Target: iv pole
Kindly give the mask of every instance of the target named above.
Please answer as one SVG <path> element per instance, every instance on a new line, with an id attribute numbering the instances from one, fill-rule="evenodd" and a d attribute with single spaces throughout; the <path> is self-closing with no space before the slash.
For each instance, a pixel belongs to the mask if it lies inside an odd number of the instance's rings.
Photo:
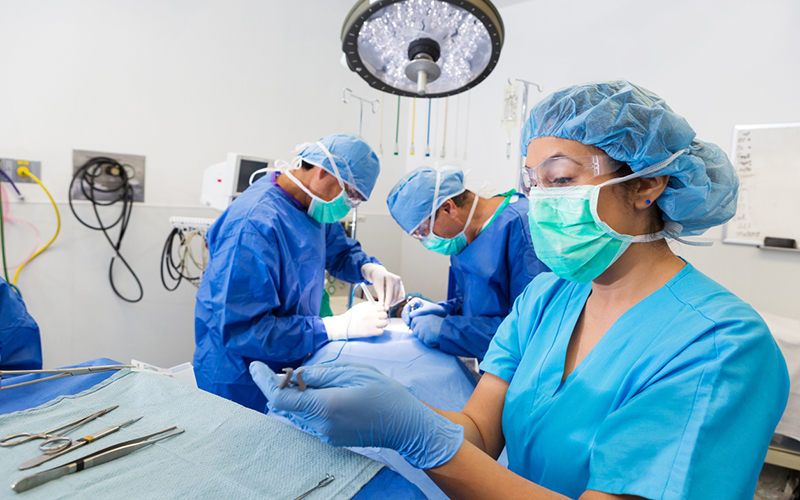
<path id="1" fill-rule="evenodd" d="M 363 115 L 364 103 L 368 103 L 373 114 L 377 112 L 380 102 L 377 100 L 369 100 L 353 94 L 352 90 L 344 87 L 342 100 L 344 104 L 348 104 L 348 97 L 359 100 L 359 116 L 358 135 L 362 136 Z M 352 209 L 351 232 L 350 237 L 354 239 L 356 238 L 358 211 L 358 206 Z M 355 284 L 350 283 L 348 291 L 348 309 L 353 307 L 353 292 Z"/>
<path id="2" fill-rule="evenodd" d="M 524 124 L 527 119 L 526 114 L 527 111 L 528 95 L 529 86 L 535 86 L 539 93 L 544 89 L 536 83 L 528 81 L 522 79 L 508 78 L 508 83 L 512 85 L 517 82 L 523 83 L 522 107 L 521 110 L 521 118 L 520 123 Z M 521 189 L 521 184 L 520 175 L 517 175 L 515 190 L 519 192 Z M 521 172 L 524 165 L 523 155 L 520 152 L 519 157 L 519 171 Z"/>

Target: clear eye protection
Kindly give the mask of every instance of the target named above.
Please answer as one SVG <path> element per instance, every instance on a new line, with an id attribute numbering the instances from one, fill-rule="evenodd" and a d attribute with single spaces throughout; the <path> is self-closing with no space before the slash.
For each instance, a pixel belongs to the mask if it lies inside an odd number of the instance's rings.
<path id="1" fill-rule="evenodd" d="M 532 167 L 525 166 L 521 172 L 521 185 L 525 195 L 529 195 L 532 187 L 536 187 L 545 190 L 556 188 L 562 189 L 571 188 L 589 183 L 595 177 L 612 173 L 619 169 L 622 164 L 612 161 L 607 155 L 593 155 L 589 156 L 563 156 L 549 158 Z"/>
<path id="2" fill-rule="evenodd" d="M 355 208 L 363 201 L 365 201 L 365 196 L 357 189 L 355 180 L 352 174 L 352 170 L 346 159 L 338 155 L 334 156 L 322 142 L 318 142 L 314 144 L 319 147 L 327 157 L 334 174 L 345 195 L 345 201 L 350 208 Z M 340 165 L 337 165 L 337 160 L 345 167 L 340 169 Z M 309 145 L 309 144 L 298 146 L 300 148 Z M 322 165 L 316 165 L 322 168 Z"/>
<path id="3" fill-rule="evenodd" d="M 422 221 L 418 227 L 412 232 L 410 234 L 412 237 L 418 240 L 421 240 L 425 238 L 430 234 L 431 230 L 431 218 L 427 218 Z"/>

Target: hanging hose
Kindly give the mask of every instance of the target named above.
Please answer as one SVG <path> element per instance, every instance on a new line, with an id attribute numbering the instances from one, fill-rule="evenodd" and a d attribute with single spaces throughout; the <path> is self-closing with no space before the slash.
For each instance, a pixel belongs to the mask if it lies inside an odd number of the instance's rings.
<path id="1" fill-rule="evenodd" d="M 445 97 L 445 110 L 444 125 L 443 138 L 442 147 L 440 155 L 440 158 L 445 158 L 446 152 L 446 145 L 447 129 L 448 113 L 449 97 Z"/>
<path id="2" fill-rule="evenodd" d="M 69 197 L 70 208 L 78 221 L 89 229 L 101 231 L 113 249 L 115 254 L 111 259 L 108 272 L 110 284 L 115 294 L 124 301 L 133 303 L 138 302 L 143 298 L 143 288 L 138 277 L 120 252 L 121 244 L 129 223 L 133 205 L 134 197 L 133 189 L 124 166 L 116 160 L 106 157 L 95 157 L 90 159 L 76 171 L 70 184 Z M 120 260 L 134 278 L 139 290 L 138 297 L 133 299 L 128 298 L 120 294 L 115 285 L 113 277 L 113 269 L 116 257 Z M 73 194 L 77 181 L 83 194 L 91 203 L 98 225 L 94 226 L 83 221 L 76 212 L 73 205 Z M 111 225 L 106 225 L 102 220 L 98 211 L 98 206 L 110 207 L 118 202 L 122 202 L 122 208 L 119 217 Z M 109 175 L 119 183 L 118 187 L 106 188 L 100 183 L 99 179 L 104 173 Z M 115 243 L 109 234 L 109 230 L 116 226 L 120 228 Z M 102 201 L 97 196 L 111 196 L 110 200 Z"/>
<path id="3" fill-rule="evenodd" d="M 411 140 L 410 151 L 409 155 L 414 155 L 415 150 L 414 146 L 415 134 L 415 126 L 416 120 L 415 122 L 416 103 L 417 99 L 413 97 L 412 117 Z"/>
<path id="4" fill-rule="evenodd" d="M 428 157 L 430 156 L 430 136 L 431 114 L 431 100 L 429 97 L 428 102 L 428 107 L 427 128 L 427 132 L 426 145 L 425 156 Z"/>
<path id="5" fill-rule="evenodd" d="M 27 259 L 17 270 L 14 277 L 13 283 L 16 287 L 18 277 L 20 273 L 25 266 L 49 247 L 56 239 L 60 231 L 61 222 L 60 215 L 57 206 L 49 192 L 37 177 L 29 171 L 27 167 L 22 166 L 17 169 L 17 174 L 20 176 L 25 176 L 29 177 L 41 187 L 47 195 L 53 205 L 57 219 L 57 228 L 55 233 L 49 242 Z"/>
<path id="6" fill-rule="evenodd" d="M 401 98 L 402 97 L 398 96 L 397 101 L 397 107 L 396 128 L 395 141 L 394 154 L 395 156 L 399 155 L 399 128 L 400 114 Z"/>

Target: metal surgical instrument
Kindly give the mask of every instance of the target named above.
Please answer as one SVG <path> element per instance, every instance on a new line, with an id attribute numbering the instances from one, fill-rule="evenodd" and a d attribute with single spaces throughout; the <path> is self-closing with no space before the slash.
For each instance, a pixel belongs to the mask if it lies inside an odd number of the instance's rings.
<path id="1" fill-rule="evenodd" d="M 139 417 L 118 425 L 107 428 L 73 441 L 69 446 L 59 451 L 52 453 L 46 453 L 40 456 L 25 462 L 19 466 L 19 470 L 24 470 L 36 467 L 46 462 L 69 452 L 115 432 L 123 427 L 138 421 L 144 417 Z"/>
<path id="2" fill-rule="evenodd" d="M 45 439 L 44 443 L 39 445 L 39 449 L 45 453 L 50 454 L 58 452 L 70 446 L 73 443 L 71 439 L 63 435 L 119 407 L 118 404 L 114 406 L 50 430 L 36 434 L 26 432 L 9 435 L 0 440 L 0 447 L 6 447 L 15 446 L 22 443 L 36 439 Z M 53 445 L 51 443 L 61 443 Z"/>
<path id="3" fill-rule="evenodd" d="M 44 374 L 54 374 L 54 375 L 13 385 L 5 386 L 0 386 L 0 391 L 23 386 L 70 376 L 81 375 L 112 370 L 119 370 L 125 368 L 133 368 L 133 365 L 103 365 L 99 366 L 82 367 L 62 369 L 46 370 L 0 370 L 0 382 L 2 381 L 2 377 L 6 375 L 14 375 L 35 374 L 39 373 Z"/>
<path id="4" fill-rule="evenodd" d="M 57 478 L 73 473 L 120 458 L 140 449 L 151 445 L 157 442 L 174 436 L 183 433 L 183 429 L 177 430 L 174 426 L 167 429 L 145 436 L 116 444 L 61 466 L 50 469 L 21 479 L 10 486 L 17 493 L 26 491 Z M 152 439 L 149 438 L 174 430 L 174 432 Z"/>
<path id="5" fill-rule="evenodd" d="M 305 382 L 302 377 L 302 373 L 304 373 L 304 369 L 301 369 L 296 372 L 291 368 L 283 368 L 283 372 L 285 373 L 285 377 L 280 383 L 278 387 L 279 389 L 283 389 L 287 387 L 292 383 L 292 378 L 294 374 L 297 380 L 297 384 L 301 392 L 306 390 L 307 386 Z"/>
<path id="6" fill-rule="evenodd" d="M 326 474 L 326 477 L 322 480 L 314 487 L 297 497 L 293 500 L 300 500 L 306 497 L 310 494 L 318 489 L 322 488 L 334 481 L 335 477 L 329 474 Z"/>

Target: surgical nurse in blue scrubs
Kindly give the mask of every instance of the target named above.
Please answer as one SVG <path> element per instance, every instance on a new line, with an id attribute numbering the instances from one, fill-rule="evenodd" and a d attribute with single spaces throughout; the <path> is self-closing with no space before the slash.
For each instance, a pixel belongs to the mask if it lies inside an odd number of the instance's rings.
<path id="1" fill-rule="evenodd" d="M 464 174 L 460 169 L 420 167 L 405 175 L 394 187 L 386 199 L 391 215 L 406 232 L 417 239 L 429 250 L 451 256 L 447 300 L 437 303 L 414 298 L 403 308 L 402 317 L 421 341 L 430 347 L 436 347 L 449 354 L 482 360 L 499 325 L 511 310 L 512 304 L 534 277 L 547 269 L 536 257 L 529 230 L 527 217 L 528 199 L 512 190 L 496 197 L 482 198 L 464 187 Z"/>
<path id="2" fill-rule="evenodd" d="M 785 362 L 765 323 L 752 308 L 673 253 L 664 239 L 695 235 L 734 216 L 738 183 L 732 164 L 717 146 L 696 139 L 694 130 L 656 94 L 623 80 L 579 85 L 559 90 L 535 105 L 523 130 L 521 145 L 527 159 L 530 228 L 537 256 L 554 271 L 538 275 L 518 299 L 492 341 L 481 368 L 486 372 L 462 413 L 437 412 L 416 399 L 406 388 L 364 366 L 323 366 L 308 369 L 304 377 L 311 390 L 277 389 L 276 378 L 266 366 L 254 362 L 251 371 L 273 407 L 332 444 L 391 447 L 423 470 L 452 498 L 601 499 L 752 499 L 771 436 L 787 403 L 789 381 Z M 495 461 L 504 446 L 508 452 L 508 470 Z"/>
<path id="3" fill-rule="evenodd" d="M 42 368 L 42 353 L 39 327 L 27 311 L 24 303 L 13 287 L 0 276 L 0 370 L 34 370 Z"/>
<path id="4" fill-rule="evenodd" d="M 279 371 L 284 367 L 297 367 L 320 347 L 331 340 L 346 340 L 380 335 L 387 324 L 387 309 L 406 295 L 400 277 L 387 271 L 376 259 L 365 254 L 357 241 L 346 236 L 339 221 L 355 206 L 369 198 L 379 173 L 378 158 L 366 142 L 352 135 L 336 134 L 303 146 L 286 171 L 259 179 L 231 204 L 207 232 L 210 259 L 196 297 L 194 369 L 199 387 L 258 411 L 264 411 L 266 400 L 250 376 L 247 366 L 254 360 L 263 361 Z M 340 316 L 320 317 L 325 270 L 335 277 L 351 283 L 366 280 L 374 285 L 379 302 L 362 302 Z"/>

